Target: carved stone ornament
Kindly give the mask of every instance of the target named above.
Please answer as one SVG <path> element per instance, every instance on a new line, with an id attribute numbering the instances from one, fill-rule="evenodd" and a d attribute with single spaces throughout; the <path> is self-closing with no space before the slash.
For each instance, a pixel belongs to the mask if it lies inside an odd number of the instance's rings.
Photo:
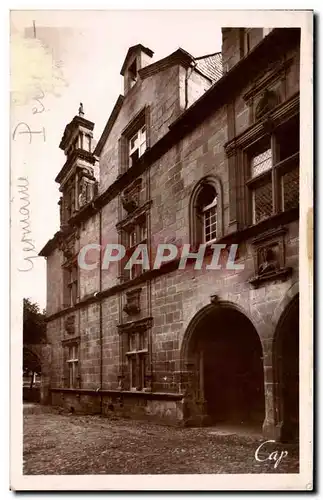
<path id="1" fill-rule="evenodd" d="M 285 280 L 291 273 L 293 268 L 285 267 L 285 254 L 284 235 L 287 229 L 283 228 L 277 228 L 257 237 L 253 243 L 255 254 L 255 261 L 256 275 L 248 281 L 254 286 L 257 286 L 263 282 L 273 280 Z"/>
<path id="2" fill-rule="evenodd" d="M 137 178 L 133 183 L 124 190 L 121 196 L 121 201 L 124 209 L 129 213 L 133 212 L 135 209 L 139 207 L 139 195 L 142 183 L 142 179 L 141 178 Z"/>
<path id="3" fill-rule="evenodd" d="M 258 276 L 262 276 L 269 273 L 274 272 L 278 270 L 280 266 L 276 255 L 274 249 L 269 247 L 270 248 L 266 248 L 262 249 L 262 262 L 259 267 L 258 270 Z"/>
<path id="4" fill-rule="evenodd" d="M 218 304 L 219 300 L 219 296 L 215 294 L 216 295 L 212 295 L 211 294 L 210 299 L 211 304 L 216 305 Z"/>
<path id="5" fill-rule="evenodd" d="M 88 184 L 84 177 L 82 178 L 80 182 L 79 191 L 79 207 L 82 207 L 87 204 L 88 199 L 87 198 L 87 188 Z"/>
<path id="6" fill-rule="evenodd" d="M 275 91 L 266 89 L 262 95 L 256 107 L 255 114 L 255 116 L 256 120 L 257 120 L 266 114 L 270 111 L 278 104 L 279 104 L 279 97 L 277 93 Z"/>
<path id="7" fill-rule="evenodd" d="M 128 213 L 132 212 L 138 207 L 138 203 L 136 197 L 131 193 L 126 193 L 124 192 L 121 196 L 121 200 L 123 207 Z"/>
<path id="8" fill-rule="evenodd" d="M 70 335 L 71 335 L 75 333 L 75 316 L 73 315 L 71 315 L 67 317 L 64 322 L 65 331 Z"/>
<path id="9" fill-rule="evenodd" d="M 61 241 L 59 247 L 63 254 L 65 261 L 70 259 L 74 256 L 75 252 L 75 235 L 74 235 L 68 240 L 65 239 Z"/>
<path id="10" fill-rule="evenodd" d="M 129 315 L 134 315 L 139 313 L 140 311 L 140 300 L 141 288 L 139 289 L 133 290 L 126 293 L 126 303 L 124 306 L 123 310 Z"/>

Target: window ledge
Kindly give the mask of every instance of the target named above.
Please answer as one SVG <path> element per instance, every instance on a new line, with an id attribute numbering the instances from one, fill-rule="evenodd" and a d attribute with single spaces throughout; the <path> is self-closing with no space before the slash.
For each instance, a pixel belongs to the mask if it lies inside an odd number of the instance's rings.
<path id="1" fill-rule="evenodd" d="M 228 244 L 233 243 L 237 243 L 248 240 L 254 238 L 263 233 L 278 226 L 288 224 L 294 221 L 299 219 L 299 207 L 296 207 L 287 211 L 278 213 L 262 221 L 257 224 L 251 225 L 236 231 L 228 234 L 218 239 L 218 244 L 224 243 Z"/>
<path id="2" fill-rule="evenodd" d="M 75 337 L 68 338 L 61 341 L 62 345 L 76 344 L 80 342 L 80 336 L 73 336 Z"/>
<path id="3" fill-rule="evenodd" d="M 140 349 L 142 350 L 137 350 L 129 351 L 125 353 L 127 357 L 128 356 L 131 356 L 139 354 L 146 354 L 148 353 L 148 349 Z"/>

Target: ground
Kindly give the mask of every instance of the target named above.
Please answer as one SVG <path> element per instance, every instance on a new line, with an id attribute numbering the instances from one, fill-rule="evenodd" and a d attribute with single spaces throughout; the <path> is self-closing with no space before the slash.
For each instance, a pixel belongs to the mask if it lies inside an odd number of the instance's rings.
<path id="1" fill-rule="evenodd" d="M 258 462 L 255 458 L 255 452 L 264 439 L 257 435 L 247 436 L 210 427 L 200 428 L 187 428 L 169 427 L 146 422 L 122 419 L 111 419 L 99 416 L 86 416 L 63 413 L 58 409 L 42 407 L 40 405 L 26 404 L 24 410 L 24 474 L 204 474 L 227 473 L 298 473 L 298 453 L 296 445 L 269 443 L 259 453 L 259 459 L 268 459 L 271 452 L 278 450 L 276 455 L 271 455 L 272 460 Z M 283 451 L 288 451 L 275 468 L 275 464 Z"/>

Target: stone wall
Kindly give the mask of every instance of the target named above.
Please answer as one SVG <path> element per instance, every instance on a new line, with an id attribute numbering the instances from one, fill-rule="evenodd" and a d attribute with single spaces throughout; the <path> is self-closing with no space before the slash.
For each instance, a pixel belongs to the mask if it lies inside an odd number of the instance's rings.
<path id="1" fill-rule="evenodd" d="M 62 268 L 63 258 L 62 252 L 57 248 L 56 248 L 47 259 L 47 299 L 46 312 L 48 316 L 55 313 L 60 310 L 63 306 L 63 272 Z"/>
<path id="2" fill-rule="evenodd" d="M 179 102 L 179 66 L 175 65 L 158 73 L 141 80 L 132 88 L 128 92 L 124 99 L 123 105 L 100 156 L 100 181 L 99 192 L 102 193 L 115 181 L 119 172 L 119 168 L 118 164 L 119 158 L 119 141 L 122 131 L 143 107 L 147 105 L 150 109 L 150 146 L 152 146 L 168 131 L 168 127 L 178 116 L 180 111 Z"/>
<path id="3" fill-rule="evenodd" d="M 151 421 L 166 425 L 183 425 L 183 402 L 182 397 L 163 399 L 162 395 L 156 395 L 155 399 L 145 398 L 140 395 L 125 393 L 116 393 L 105 391 L 94 394 L 83 392 L 74 393 L 66 391 L 52 391 L 52 405 L 64 408 L 69 411 L 81 414 L 100 414 L 112 418 L 133 418 Z"/>
<path id="4" fill-rule="evenodd" d="M 272 390 L 273 343 L 283 304 L 296 293 L 298 277 L 298 221 L 285 223 L 284 247 L 286 267 L 291 268 L 290 274 L 283 280 L 269 281 L 256 288 L 249 281 L 256 273 L 253 237 L 246 237 L 240 244 L 236 263 L 245 265 L 243 270 L 205 270 L 195 270 L 193 261 L 183 270 L 174 270 L 135 285 L 131 284 L 125 289 L 119 289 L 94 303 L 81 305 L 75 312 L 75 333 L 80 336 L 80 389 L 88 392 L 52 392 L 52 403 L 72 407 L 75 411 L 98 412 L 109 414 L 155 418 L 167 422 L 184 420 L 182 396 L 175 398 L 187 389 L 183 367 L 186 336 L 189 326 L 199 312 L 210 305 L 210 297 L 216 295 L 219 303 L 234 306 L 249 319 L 258 333 L 262 346 L 266 388 L 268 399 L 266 420 L 273 419 Z M 232 135 L 239 135 L 251 125 L 258 90 L 254 81 L 234 95 L 230 101 L 215 111 L 158 159 L 142 176 L 141 204 L 149 199 L 153 202 L 149 210 L 152 263 L 155 256 L 158 243 L 173 242 L 181 249 L 184 243 L 190 243 L 190 200 L 196 184 L 205 176 L 214 176 L 222 188 L 222 205 L 219 213 L 223 223 L 223 236 L 230 232 L 230 201 L 233 187 L 229 185 L 229 165 L 224 146 Z M 183 82 L 183 70 L 175 66 L 145 79 L 129 91 L 100 158 L 100 193 L 104 192 L 118 176 L 118 140 L 123 129 L 138 111 L 146 104 L 150 105 L 151 146 L 167 132 L 169 124 L 178 116 L 180 110 L 179 79 Z M 152 316 L 153 320 L 151 335 L 152 392 L 168 394 L 154 399 L 152 395 L 132 394 L 120 391 L 120 370 L 123 362 L 118 325 Z M 64 315 L 48 322 L 48 339 L 52 346 L 51 375 L 51 388 L 62 388 L 64 359 L 62 342 L 65 338 Z M 119 241 L 116 225 L 126 215 L 117 196 L 101 210 L 101 241 L 103 245 Z M 297 50 L 283 55 L 277 66 L 281 72 L 282 99 L 287 99 L 298 90 L 299 57 Z M 52 314 L 60 310 L 61 304 L 60 252 L 56 250 L 48 259 L 48 313 Z M 238 61 L 238 29 L 223 30 L 223 59 L 231 66 Z M 100 243 L 100 214 L 96 214 L 83 223 L 80 236 L 80 246 L 93 242 Z M 80 283 L 81 299 L 100 290 L 100 271 L 80 271 Z M 139 312 L 133 319 L 124 310 L 126 291 L 141 287 Z M 119 265 L 112 265 L 108 270 L 102 270 L 102 290 L 107 291 L 119 283 Z M 272 66 L 258 76 L 264 80 L 274 72 Z M 233 111 L 230 124 L 228 110 L 230 106 Z M 192 99 L 198 96 L 192 86 Z M 114 395 L 103 391 L 117 391 Z M 204 263 L 210 263 L 211 255 Z"/>

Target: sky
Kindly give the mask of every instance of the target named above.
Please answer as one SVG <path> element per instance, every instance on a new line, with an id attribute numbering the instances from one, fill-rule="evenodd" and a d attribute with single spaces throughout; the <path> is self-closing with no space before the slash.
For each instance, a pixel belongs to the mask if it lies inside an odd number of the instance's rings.
<path id="1" fill-rule="evenodd" d="M 86 118 L 95 123 L 94 136 L 98 141 L 117 98 L 123 91 L 123 81 L 120 71 L 129 46 L 141 43 L 154 51 L 154 62 L 181 47 L 196 57 L 216 52 L 221 50 L 221 30 L 217 11 L 111 11 L 12 11 L 11 16 L 11 219 L 12 234 L 11 244 L 13 283 L 15 293 L 37 302 L 43 309 L 46 305 L 46 263 L 44 258 L 34 257 L 59 228 L 58 186 L 54 180 L 65 161 L 64 153 L 58 147 L 65 127 L 78 112 L 79 102 L 83 103 Z M 26 237 L 24 221 L 27 217 L 29 232 Z M 26 208 L 26 191 L 29 204 Z M 28 238 L 32 243 L 21 241 Z"/>

